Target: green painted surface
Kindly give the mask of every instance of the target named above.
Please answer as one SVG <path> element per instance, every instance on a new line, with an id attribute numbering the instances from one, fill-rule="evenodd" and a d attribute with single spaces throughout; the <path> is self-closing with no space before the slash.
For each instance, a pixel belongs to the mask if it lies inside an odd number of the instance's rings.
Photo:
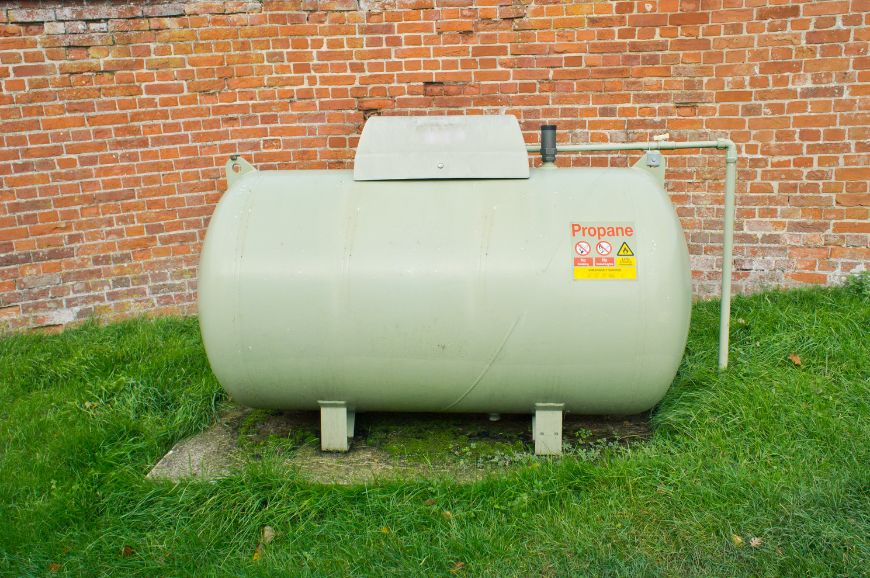
<path id="1" fill-rule="evenodd" d="M 199 309 L 204 342 L 213 370 L 226 390 L 240 403 L 262 408 L 317 409 L 317 400 L 341 400 L 357 410 L 532 413 L 535 403 L 564 403 L 567 411 L 588 414 L 637 413 L 660 401 L 674 377 L 685 346 L 692 300 L 686 243 L 669 199 L 654 177 L 639 168 L 531 170 L 529 179 L 357 182 L 350 171 L 251 172 L 238 177 L 213 214 L 202 255 L 199 283 Z M 637 279 L 574 280 L 571 224 L 633 223 Z"/>

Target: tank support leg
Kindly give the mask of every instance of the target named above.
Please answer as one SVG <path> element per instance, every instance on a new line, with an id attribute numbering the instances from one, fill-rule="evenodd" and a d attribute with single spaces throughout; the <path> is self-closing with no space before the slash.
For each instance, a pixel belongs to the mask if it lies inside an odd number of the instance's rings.
<path id="1" fill-rule="evenodd" d="M 562 427 L 564 404 L 550 403 L 537 403 L 535 407 L 535 413 L 533 417 L 533 438 L 535 442 L 535 455 L 562 455 Z"/>
<path id="2" fill-rule="evenodd" d="M 347 452 L 348 448 L 349 427 L 353 422 L 352 412 L 348 412 L 345 402 L 329 401 L 319 401 L 321 416 L 321 451 Z"/>
<path id="3" fill-rule="evenodd" d="M 347 410 L 347 435 L 348 439 L 352 439 L 355 434 L 355 410 Z"/>

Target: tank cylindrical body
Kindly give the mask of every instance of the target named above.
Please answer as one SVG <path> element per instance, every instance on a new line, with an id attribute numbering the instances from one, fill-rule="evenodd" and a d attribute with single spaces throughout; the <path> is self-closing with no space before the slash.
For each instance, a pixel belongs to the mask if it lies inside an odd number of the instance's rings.
<path id="1" fill-rule="evenodd" d="M 358 411 L 430 411 L 531 413 L 536 403 L 564 403 L 566 411 L 587 414 L 629 414 L 649 409 L 661 399 L 674 377 L 685 347 L 691 308 L 690 273 L 685 239 L 668 197 L 655 178 L 638 168 L 532 170 L 529 179 L 382 181 L 354 181 L 351 171 L 255 171 L 240 177 L 220 201 L 209 226 L 199 270 L 199 315 L 206 349 L 215 375 L 235 400 L 256 408 L 317 409 L 319 400 L 340 400 Z M 585 264 L 629 255 L 634 271 L 621 275 L 586 273 Z"/>

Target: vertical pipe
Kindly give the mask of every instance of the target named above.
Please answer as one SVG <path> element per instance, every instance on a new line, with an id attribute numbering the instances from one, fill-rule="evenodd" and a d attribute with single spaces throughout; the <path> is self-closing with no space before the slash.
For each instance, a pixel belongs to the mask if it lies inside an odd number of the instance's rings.
<path id="1" fill-rule="evenodd" d="M 735 215 L 736 169 L 737 158 L 736 145 L 730 141 L 721 141 L 727 150 L 726 157 L 725 202 L 723 224 L 723 256 L 721 286 L 719 351 L 718 365 L 720 370 L 727 368 L 728 362 L 730 319 L 731 285 L 733 253 L 733 234 Z"/>

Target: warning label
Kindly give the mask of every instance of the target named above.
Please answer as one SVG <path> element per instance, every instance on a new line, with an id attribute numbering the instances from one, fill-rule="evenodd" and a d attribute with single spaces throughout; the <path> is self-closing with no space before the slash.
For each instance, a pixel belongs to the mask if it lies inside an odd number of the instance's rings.
<path id="1" fill-rule="evenodd" d="M 573 264 L 573 279 L 578 280 L 637 280 L 637 267 L 635 249 L 637 245 L 637 234 L 634 228 L 634 223 L 589 222 L 571 223 L 571 248 Z M 619 247 L 614 256 L 611 254 L 615 247 Z"/>

